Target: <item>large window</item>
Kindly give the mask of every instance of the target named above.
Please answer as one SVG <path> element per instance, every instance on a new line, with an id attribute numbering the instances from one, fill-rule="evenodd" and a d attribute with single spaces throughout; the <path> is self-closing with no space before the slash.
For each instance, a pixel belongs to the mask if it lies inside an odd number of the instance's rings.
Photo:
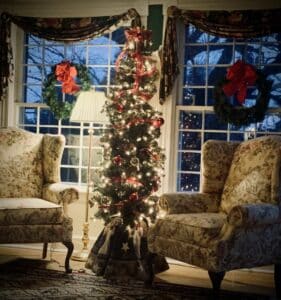
<path id="1" fill-rule="evenodd" d="M 181 82 L 177 104 L 177 141 L 176 145 L 177 163 L 176 191 L 200 191 L 200 171 L 201 149 L 202 144 L 209 139 L 228 140 L 235 140 L 242 141 L 246 139 L 267 134 L 281 134 L 281 34 L 274 34 L 260 38 L 246 39 L 222 38 L 205 33 L 193 26 L 186 26 L 182 49 Z M 217 81 L 225 76 L 227 68 L 239 59 L 241 59 L 262 70 L 273 83 L 268 111 L 263 122 L 240 127 L 228 124 L 224 124 L 219 121 L 213 111 L 213 88 Z M 245 105 L 251 107 L 254 103 L 258 92 L 256 88 L 249 88 Z"/>
<path id="2" fill-rule="evenodd" d="M 113 81 L 115 69 L 115 61 L 122 49 L 125 39 L 123 27 L 110 34 L 95 38 L 95 39 L 73 43 L 62 43 L 44 40 L 31 35 L 26 35 L 24 46 L 24 55 L 22 68 L 23 72 L 21 88 L 21 92 L 22 98 L 20 103 L 17 103 L 17 126 L 38 133 L 44 133 L 63 134 L 66 138 L 66 146 L 63 154 L 61 170 L 61 175 L 62 181 L 68 182 L 85 183 L 87 179 L 88 151 L 88 123 L 72 123 L 67 120 L 59 121 L 55 119 L 53 114 L 43 102 L 42 95 L 42 88 L 44 80 L 51 70 L 52 66 L 64 60 L 68 60 L 74 63 L 86 65 L 91 75 L 91 81 L 96 90 L 106 90 Z M 93 160 L 92 164 L 94 171 L 99 167 L 99 163 L 103 158 L 102 148 L 99 144 L 99 138 L 102 132 L 103 128 L 101 124 L 94 124 L 94 135 Z M 60 94 L 58 97 L 64 101 L 74 101 L 74 97 L 69 95 Z M 58 93 L 62 93 L 58 84 Z M 94 177 L 96 172 L 92 172 Z M 98 178 L 94 178 L 95 182 Z"/>

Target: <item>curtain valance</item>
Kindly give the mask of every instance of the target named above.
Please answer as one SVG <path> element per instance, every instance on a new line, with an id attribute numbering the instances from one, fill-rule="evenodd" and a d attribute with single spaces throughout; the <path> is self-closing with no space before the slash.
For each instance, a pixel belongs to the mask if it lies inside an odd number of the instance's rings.
<path id="1" fill-rule="evenodd" d="M 176 78 L 179 72 L 178 65 L 178 61 L 177 28 L 176 24 L 180 21 L 187 25 L 191 24 L 208 33 L 220 36 L 240 38 L 247 38 L 261 36 L 277 32 L 281 32 L 281 9 L 263 10 L 224 11 L 194 11 L 182 10 L 173 6 L 168 8 L 167 19 L 162 56 L 161 74 L 160 85 L 160 89 L 159 93 L 160 97 L 160 102 L 163 103 L 165 99 L 171 92 Z"/>
<path id="2" fill-rule="evenodd" d="M 141 26 L 141 20 L 138 12 L 134 9 L 130 9 L 123 14 L 106 17 L 69 18 L 42 18 L 28 17 L 14 16 L 7 13 L 2 13 L 0 21 L 0 91 L 0 100 L 7 94 L 8 81 L 11 76 L 13 68 L 12 61 L 12 52 L 10 38 L 11 23 L 15 24 L 24 30 L 25 32 L 30 33 L 44 39 L 65 42 L 74 42 L 92 38 L 114 30 L 123 24 L 124 22 L 131 21 L 131 26 Z"/>

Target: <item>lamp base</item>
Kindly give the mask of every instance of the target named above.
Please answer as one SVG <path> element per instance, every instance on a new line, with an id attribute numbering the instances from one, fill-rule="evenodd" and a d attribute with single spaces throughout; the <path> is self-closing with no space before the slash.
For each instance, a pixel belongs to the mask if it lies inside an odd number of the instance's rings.
<path id="1" fill-rule="evenodd" d="M 81 251 L 76 254 L 72 255 L 71 259 L 73 260 L 80 261 L 87 261 L 87 260 L 89 253 L 88 247 L 89 241 L 89 235 L 88 237 L 89 229 L 89 223 L 86 221 L 83 225 L 83 238 L 82 236 L 83 247 Z"/>
<path id="2" fill-rule="evenodd" d="M 88 257 L 89 253 L 88 249 L 84 249 L 84 247 L 82 250 L 73 255 L 72 255 L 71 259 L 77 261 L 86 262 Z"/>

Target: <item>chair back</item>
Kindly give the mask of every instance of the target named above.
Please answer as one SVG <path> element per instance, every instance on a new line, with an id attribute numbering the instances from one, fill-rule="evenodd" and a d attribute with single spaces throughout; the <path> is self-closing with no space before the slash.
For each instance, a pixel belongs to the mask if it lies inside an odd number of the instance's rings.
<path id="1" fill-rule="evenodd" d="M 243 142 L 235 150 L 228 175 L 224 186 L 221 201 L 221 210 L 227 213 L 236 205 L 247 204 L 267 203 L 274 204 L 278 204 L 280 200 L 280 172 L 281 150 L 281 136 L 265 136 Z"/>
<path id="2" fill-rule="evenodd" d="M 10 127 L 6 128 L 0 128 L 0 198 L 4 198 L 31 197 L 42 198 L 42 187 L 44 183 L 54 183 L 60 181 L 60 164 L 65 143 L 65 139 L 63 135 L 38 134 L 32 133 L 19 128 Z"/>

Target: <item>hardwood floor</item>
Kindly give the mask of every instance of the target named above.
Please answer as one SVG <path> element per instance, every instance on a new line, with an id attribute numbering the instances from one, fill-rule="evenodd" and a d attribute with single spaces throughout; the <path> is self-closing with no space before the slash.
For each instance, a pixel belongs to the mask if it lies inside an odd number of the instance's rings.
<path id="1" fill-rule="evenodd" d="M 266 295 L 270 295 L 274 300 L 274 285 L 272 269 L 271 267 L 259 268 L 252 270 L 243 270 L 227 272 L 222 284 L 222 289 L 244 292 L 261 294 Z M 190 266 L 174 260 L 168 259 L 170 269 L 162 273 L 157 275 L 157 279 L 176 284 L 204 287 L 211 287 L 210 281 L 207 272 L 201 269 Z M 2 263 L 22 257 L 26 258 L 41 259 L 42 255 L 42 249 L 26 248 L 25 244 L 18 247 L 5 246 L 1 245 L 0 248 L 0 268 Z M 58 261 L 61 269 L 64 270 L 64 266 L 65 252 L 56 250 L 57 251 L 49 251 L 46 259 Z M 82 262 L 71 260 L 71 267 L 75 270 L 84 271 L 84 262 Z M 57 268 L 58 264 L 54 264 Z"/>

